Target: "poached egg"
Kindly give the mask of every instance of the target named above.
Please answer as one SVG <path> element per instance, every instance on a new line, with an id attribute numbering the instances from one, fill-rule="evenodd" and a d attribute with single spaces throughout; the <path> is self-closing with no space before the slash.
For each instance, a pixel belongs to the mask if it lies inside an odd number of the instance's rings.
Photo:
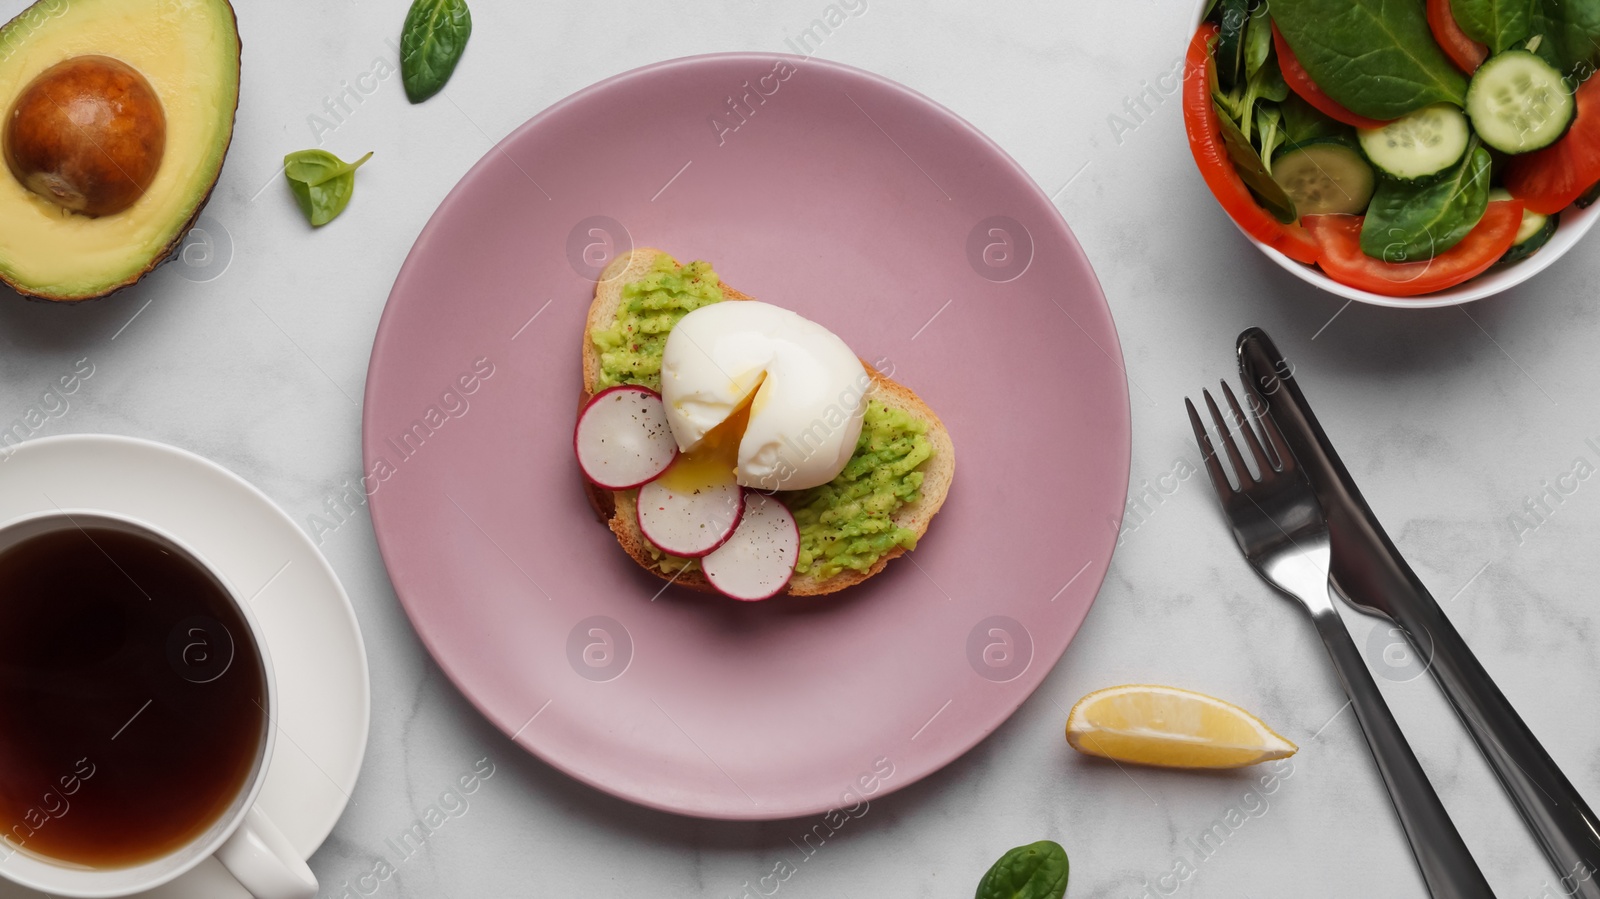
<path id="1" fill-rule="evenodd" d="M 857 356 L 842 339 L 822 326 L 784 308 L 757 301 L 723 301 L 688 312 L 673 328 L 665 343 L 660 374 L 668 424 L 683 456 L 668 473 L 674 481 L 714 480 L 730 467 L 738 485 L 765 490 L 799 490 L 828 483 L 842 471 L 856 447 L 871 379 Z"/>

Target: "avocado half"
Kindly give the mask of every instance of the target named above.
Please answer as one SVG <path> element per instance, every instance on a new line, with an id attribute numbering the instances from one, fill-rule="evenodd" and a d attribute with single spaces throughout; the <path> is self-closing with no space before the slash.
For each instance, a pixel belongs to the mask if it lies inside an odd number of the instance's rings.
<path id="1" fill-rule="evenodd" d="M 112 57 L 139 72 L 153 89 L 165 113 L 166 141 L 160 164 L 144 193 L 128 208 L 98 218 L 71 213 L 26 188 L 5 166 L 0 166 L 0 280 L 22 295 L 55 301 L 76 301 L 101 297 L 132 284 L 172 256 L 209 199 L 231 141 L 240 85 L 240 44 L 235 13 L 228 0 L 40 0 L 0 29 L 0 109 L 10 112 L 35 78 L 63 61 L 85 56 Z"/>

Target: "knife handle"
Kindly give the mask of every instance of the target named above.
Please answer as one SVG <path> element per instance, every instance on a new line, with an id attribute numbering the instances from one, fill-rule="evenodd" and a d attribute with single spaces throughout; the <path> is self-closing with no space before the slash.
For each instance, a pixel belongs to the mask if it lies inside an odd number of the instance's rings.
<path id="1" fill-rule="evenodd" d="M 1396 603 L 1394 620 L 1418 651 L 1481 750 L 1560 877 L 1559 895 L 1587 899 L 1600 899 L 1600 821 L 1508 701 L 1437 604 Z"/>
<path id="2" fill-rule="evenodd" d="M 1335 609 L 1330 606 L 1313 613 L 1314 621 L 1354 710 L 1430 892 L 1437 899 L 1494 899 L 1494 894 L 1426 776 Z"/>

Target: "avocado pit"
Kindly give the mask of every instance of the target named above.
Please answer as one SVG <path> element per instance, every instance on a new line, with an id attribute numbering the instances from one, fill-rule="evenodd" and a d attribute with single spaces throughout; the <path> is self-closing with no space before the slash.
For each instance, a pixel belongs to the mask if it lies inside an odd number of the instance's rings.
<path id="1" fill-rule="evenodd" d="M 71 58 L 46 69 L 24 88 L 9 112 L 1 141 L 7 166 L 18 181 L 33 193 L 69 211 L 92 217 L 116 214 L 132 206 L 150 186 L 160 166 L 166 144 L 166 117 L 158 96 L 143 75 L 120 60 L 99 54 Z"/>

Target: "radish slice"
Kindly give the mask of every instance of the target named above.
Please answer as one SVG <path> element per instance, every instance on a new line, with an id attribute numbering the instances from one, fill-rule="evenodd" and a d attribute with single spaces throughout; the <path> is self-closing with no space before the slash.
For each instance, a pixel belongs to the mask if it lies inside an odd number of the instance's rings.
<path id="1" fill-rule="evenodd" d="M 660 395 L 644 387 L 625 385 L 605 390 L 593 397 L 580 412 L 574 434 L 575 452 L 584 476 L 604 489 L 621 490 L 639 486 L 658 476 L 670 466 L 678 451 L 667 420 L 665 407 Z"/>
<path id="2" fill-rule="evenodd" d="M 735 599 L 749 601 L 766 599 L 782 591 L 791 579 L 797 562 L 800 542 L 796 521 L 787 508 L 779 501 L 759 492 L 746 491 L 745 511 L 731 537 L 717 549 L 704 557 L 700 563 L 708 581 L 721 592 Z"/>
<path id="3" fill-rule="evenodd" d="M 644 536 L 660 549 L 673 555 L 692 558 L 703 556 L 720 546 L 734 533 L 744 509 L 743 489 L 736 483 L 731 467 L 725 473 L 704 471 L 682 472 L 680 466 L 664 475 L 646 483 L 640 488 L 637 501 L 639 527 Z"/>

